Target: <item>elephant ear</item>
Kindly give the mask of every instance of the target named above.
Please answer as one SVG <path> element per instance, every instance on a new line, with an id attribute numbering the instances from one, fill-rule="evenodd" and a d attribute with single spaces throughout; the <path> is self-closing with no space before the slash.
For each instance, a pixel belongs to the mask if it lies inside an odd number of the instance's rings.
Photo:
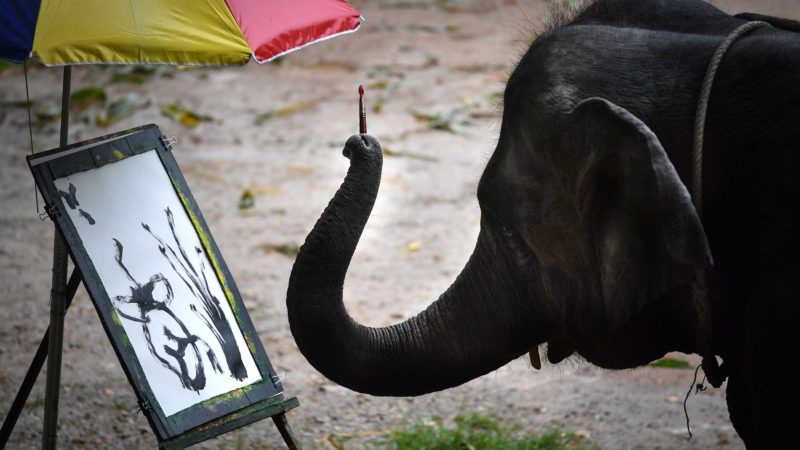
<path id="1" fill-rule="evenodd" d="M 641 310 L 647 302 L 657 298 L 671 288 L 690 279 L 697 269 L 713 264 L 711 254 L 705 233 L 686 186 L 682 182 L 658 139 L 646 124 L 628 111 L 604 99 L 590 98 L 577 105 L 570 114 L 570 133 L 583 153 L 577 192 L 579 208 L 590 247 L 594 253 L 602 299 L 601 305 L 608 327 L 615 331 L 632 315 Z"/>

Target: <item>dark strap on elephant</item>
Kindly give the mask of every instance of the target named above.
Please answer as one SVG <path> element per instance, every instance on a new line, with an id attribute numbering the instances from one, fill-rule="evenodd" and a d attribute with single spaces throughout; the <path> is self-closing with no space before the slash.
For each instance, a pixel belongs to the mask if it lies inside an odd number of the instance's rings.
<path id="1" fill-rule="evenodd" d="M 693 151 L 693 178 L 692 195 L 698 216 L 702 219 L 702 173 L 704 130 L 708 104 L 713 83 L 716 73 L 722 59 L 728 50 L 739 38 L 752 31 L 765 26 L 770 26 L 767 22 L 757 21 L 751 21 L 740 26 L 730 33 L 716 50 L 711 59 L 704 78 L 700 94 L 695 118 Z M 712 348 L 712 317 L 707 282 L 707 268 L 702 268 L 697 271 L 694 285 L 692 291 L 693 301 L 698 319 L 696 339 L 699 353 L 702 357 L 702 367 L 710 384 L 716 388 L 720 387 L 727 376 L 723 367 L 719 366 Z"/>

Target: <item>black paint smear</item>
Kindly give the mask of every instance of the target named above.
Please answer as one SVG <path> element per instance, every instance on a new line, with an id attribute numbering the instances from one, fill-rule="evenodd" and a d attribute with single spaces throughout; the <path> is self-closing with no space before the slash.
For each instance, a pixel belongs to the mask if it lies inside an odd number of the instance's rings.
<path id="1" fill-rule="evenodd" d="M 70 182 L 68 189 L 69 192 L 65 192 L 60 190 L 58 191 L 60 196 L 66 201 L 69 208 L 73 210 L 81 204 L 77 201 L 76 192 L 76 187 Z"/>
<path id="2" fill-rule="evenodd" d="M 113 302 L 119 316 L 135 322 L 141 323 L 146 343 L 150 352 L 160 364 L 174 373 L 178 376 L 184 388 L 198 392 L 206 386 L 206 379 L 199 344 L 205 347 L 205 353 L 212 367 L 216 372 L 221 373 L 222 369 L 215 356 L 212 349 L 199 337 L 191 333 L 181 320 L 173 313 L 169 306 L 173 298 L 173 290 L 168 280 L 161 273 L 153 275 L 147 283 L 143 285 L 136 281 L 122 261 L 123 247 L 119 240 L 113 239 L 116 247 L 115 260 L 132 284 L 130 296 L 116 296 Z M 180 329 L 179 335 L 174 332 L 166 326 L 161 330 L 168 340 L 177 344 L 175 349 L 164 344 L 163 351 L 177 363 L 177 367 L 169 360 L 158 352 L 153 344 L 149 325 L 151 320 L 148 314 L 153 311 L 162 311 L 171 317 L 178 325 Z M 186 358 L 186 349 L 191 349 L 195 356 L 196 361 L 194 378 L 190 376 Z M 129 315 L 121 310 L 118 305 L 122 303 L 135 304 L 140 312 L 138 317 Z M 166 298 L 160 301 L 156 300 L 153 295 L 154 289 L 158 283 L 163 283 L 166 290 Z"/>
<path id="3" fill-rule="evenodd" d="M 70 182 L 68 189 L 69 192 L 58 190 L 59 196 L 63 198 L 66 202 L 68 207 L 73 210 L 75 210 L 77 206 L 81 206 L 79 202 L 76 195 L 76 187 Z M 87 220 L 90 225 L 94 225 L 96 222 L 94 218 L 87 212 L 82 209 L 78 209 L 80 216 Z"/>
<path id="4" fill-rule="evenodd" d="M 192 306 L 191 308 L 203 321 L 220 344 L 232 377 L 240 381 L 247 377 L 247 370 L 244 365 L 231 325 L 227 320 L 217 298 L 211 293 L 206 275 L 203 252 L 200 248 L 194 247 L 199 261 L 199 272 L 191 262 L 176 232 L 173 214 L 170 209 L 166 207 L 165 211 L 172 236 L 178 251 L 154 234 L 147 224 L 142 223 L 143 228 L 157 241 L 159 250 L 194 296 L 199 300 L 202 307 L 202 312 Z"/>
<path id="5" fill-rule="evenodd" d="M 96 223 L 93 217 L 87 212 L 82 209 L 79 209 L 79 214 L 87 220 L 87 221 L 90 225 L 94 225 Z"/>

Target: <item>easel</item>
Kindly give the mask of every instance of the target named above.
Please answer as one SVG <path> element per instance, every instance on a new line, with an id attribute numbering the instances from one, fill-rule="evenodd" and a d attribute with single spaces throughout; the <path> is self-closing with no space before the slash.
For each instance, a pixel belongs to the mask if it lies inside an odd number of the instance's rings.
<path id="1" fill-rule="evenodd" d="M 80 271 L 76 266 L 67 282 L 67 268 L 69 256 L 67 246 L 60 233 L 57 226 L 54 226 L 54 240 L 52 282 L 50 301 L 50 324 L 42 339 L 24 379 L 0 430 L 0 450 L 5 447 L 46 359 L 47 365 L 42 442 L 42 449 L 55 449 L 57 445 L 57 428 L 64 321 L 65 314 L 73 299 L 78 287 L 83 280 Z M 295 437 L 287 421 L 286 411 L 299 405 L 296 397 L 284 400 L 280 398 L 273 402 L 265 402 L 252 405 L 244 410 L 218 419 L 195 430 L 168 440 L 159 442 L 159 449 L 180 449 L 265 418 L 271 417 L 289 449 L 301 449 L 299 442 Z M 71 66 L 65 66 L 63 72 L 62 99 L 60 134 L 60 147 L 66 147 L 68 139 L 71 76 Z M 214 428 L 214 432 L 203 431 L 207 428 Z M 52 212 L 45 208 L 46 212 L 49 216 Z"/>

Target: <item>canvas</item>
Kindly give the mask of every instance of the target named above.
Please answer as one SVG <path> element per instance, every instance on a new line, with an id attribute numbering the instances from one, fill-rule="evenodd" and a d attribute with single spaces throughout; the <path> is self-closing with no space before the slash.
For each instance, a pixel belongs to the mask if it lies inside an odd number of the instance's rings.
<path id="1" fill-rule="evenodd" d="M 247 385 L 261 379 L 227 302 L 221 287 L 189 218 L 175 193 L 154 149 L 108 165 L 54 180 L 61 200 L 93 262 L 148 379 L 161 381 L 152 386 L 167 416 L 202 401 Z"/>

